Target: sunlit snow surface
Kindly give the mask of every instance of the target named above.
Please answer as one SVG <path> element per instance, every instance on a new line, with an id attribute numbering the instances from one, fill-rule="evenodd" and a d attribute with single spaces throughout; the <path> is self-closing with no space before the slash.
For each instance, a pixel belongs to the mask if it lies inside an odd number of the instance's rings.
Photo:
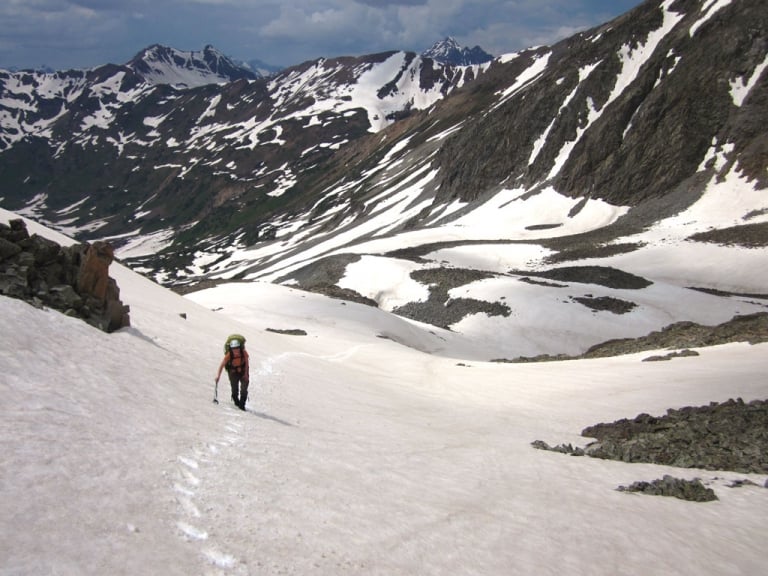
<path id="1" fill-rule="evenodd" d="M 3 461 L 0 489 L 0 572 L 6 574 L 489 574 L 507 575 L 762 574 L 765 564 L 766 477 L 575 458 L 532 449 L 530 441 L 587 443 L 578 433 L 592 423 L 734 398 L 768 398 L 766 345 L 736 344 L 698 350 L 701 356 L 660 363 L 641 363 L 644 354 L 592 361 L 515 365 L 460 360 L 468 340 L 451 333 L 413 324 L 376 309 L 262 283 L 228 285 L 182 298 L 115 264 L 111 269 L 131 310 L 132 327 L 108 336 L 73 318 L 2 297 L 0 343 L 0 445 Z M 214 376 L 226 334 L 245 333 L 252 360 L 252 385 L 247 414 L 232 407 L 224 381 L 218 386 L 219 405 L 213 404 Z M 699 477 L 720 497 L 718 502 L 703 504 L 617 492 L 617 486 L 664 476 Z M 307 336 L 286 336 L 266 329 L 305 329 Z M 451 346 L 453 359 L 421 352 Z M 734 480 L 747 478 L 760 486 L 727 487 Z"/>

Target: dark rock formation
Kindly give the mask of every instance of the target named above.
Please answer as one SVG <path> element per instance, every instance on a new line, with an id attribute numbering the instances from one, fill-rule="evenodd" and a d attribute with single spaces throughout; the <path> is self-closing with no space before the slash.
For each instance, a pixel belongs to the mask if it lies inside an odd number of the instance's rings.
<path id="1" fill-rule="evenodd" d="M 645 462 L 689 468 L 699 468 L 711 470 L 728 470 L 747 473 L 768 473 L 768 401 L 756 400 L 747 404 L 740 399 L 719 404 L 715 403 L 700 407 L 686 407 L 679 410 L 668 410 L 666 416 L 658 417 L 642 414 L 631 420 L 622 420 L 609 424 L 600 424 L 586 428 L 581 435 L 595 438 L 599 441 L 587 446 L 585 450 L 587 454 L 594 457 L 632 462 Z"/>
<path id="2" fill-rule="evenodd" d="M 713 490 L 704 486 L 701 481 L 697 479 L 691 480 L 685 480 L 666 475 L 662 479 L 651 482 L 642 481 L 636 482 L 628 487 L 620 486 L 618 491 L 635 492 L 652 495 L 668 496 L 689 501 L 700 502 L 706 502 L 718 500 L 717 496 Z"/>
<path id="3" fill-rule="evenodd" d="M 599 285 L 615 289 L 629 289 L 638 290 L 653 285 L 651 281 L 614 268 L 598 266 L 570 266 L 541 271 L 511 271 L 515 274 L 538 277 L 561 282 L 573 282 Z"/>
<path id="4" fill-rule="evenodd" d="M 6 225 L 0 223 L 0 294 L 24 300 L 38 307 L 46 306 L 80 318 L 99 329 L 110 332 L 130 325 L 129 308 L 120 301 L 119 290 L 115 280 L 109 276 L 108 269 L 113 259 L 113 248 L 104 242 L 86 243 L 63 247 L 52 241 L 35 234 L 30 236 L 23 221 L 17 218 Z"/>
<path id="5" fill-rule="evenodd" d="M 634 353 L 643 351 L 676 348 L 688 348 L 710 346 L 740 341 L 753 344 L 768 341 L 768 313 L 763 312 L 753 314 L 738 316 L 727 322 L 714 326 L 703 326 L 690 321 L 678 322 L 640 338 L 611 340 L 591 347 L 581 356 L 585 358 L 595 358 Z"/>
<path id="6" fill-rule="evenodd" d="M 584 297 L 573 297 L 573 300 L 582 304 L 595 311 L 608 311 L 615 314 L 623 314 L 631 312 L 637 305 L 635 303 L 607 296 L 597 297 L 586 296 Z"/>
<path id="7" fill-rule="evenodd" d="M 512 313 L 508 305 L 500 302 L 488 302 L 471 298 L 450 298 L 449 290 L 474 282 L 493 277 L 491 273 L 480 271 L 455 268 L 445 268 L 441 267 L 413 271 L 410 275 L 413 279 L 428 286 L 429 294 L 427 301 L 421 302 L 410 302 L 394 309 L 392 313 L 414 320 L 447 329 L 452 325 L 473 314 L 484 313 L 490 316 L 508 316 Z"/>
<path id="8" fill-rule="evenodd" d="M 674 358 L 687 357 L 694 357 L 699 356 L 699 353 L 692 350 L 687 349 L 677 352 L 672 352 L 665 355 L 654 355 L 643 359 L 643 362 L 668 361 Z"/>
<path id="9" fill-rule="evenodd" d="M 687 407 L 677 410 L 670 409 L 665 416 L 657 417 L 642 413 L 632 420 L 624 419 L 609 424 L 603 423 L 591 426 L 582 431 L 583 436 L 598 439 L 584 448 L 561 445 L 554 448 L 539 440 L 532 443 L 533 447 L 578 456 L 583 455 L 626 462 L 642 462 L 680 467 L 713 470 L 726 470 L 745 473 L 768 473 L 768 401 L 757 400 L 747 403 L 740 399 L 699 407 Z"/>
<path id="10" fill-rule="evenodd" d="M 564 355 L 542 355 L 534 357 L 518 357 L 514 359 L 494 359 L 493 362 L 508 363 L 518 363 L 567 360 L 608 357 L 654 350 L 703 347 L 719 345 L 734 342 L 747 342 L 754 344 L 768 341 L 768 313 L 761 312 L 753 314 L 737 316 L 726 322 L 713 326 L 707 326 L 688 321 L 678 322 L 639 338 L 614 339 L 592 346 L 583 354 L 576 356 Z M 697 355 L 695 351 L 684 350 L 680 352 L 672 352 L 666 357 L 649 357 L 645 361 Z"/>
<path id="11" fill-rule="evenodd" d="M 690 239 L 696 241 L 717 243 L 723 245 L 736 245 L 751 248 L 758 248 L 768 246 L 768 223 L 754 223 L 713 230 L 692 235 Z"/>
<path id="12" fill-rule="evenodd" d="M 309 333 L 302 329 L 285 329 L 267 328 L 265 331 L 279 334 L 293 336 L 305 336 Z"/>

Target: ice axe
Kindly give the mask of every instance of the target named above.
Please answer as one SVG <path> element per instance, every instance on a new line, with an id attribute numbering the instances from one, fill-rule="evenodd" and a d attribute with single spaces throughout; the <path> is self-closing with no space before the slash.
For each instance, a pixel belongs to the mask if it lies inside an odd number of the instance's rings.
<path id="1" fill-rule="evenodd" d="M 216 379 L 215 382 L 215 386 L 213 402 L 214 404 L 218 404 L 219 403 L 217 398 L 218 384 L 218 379 Z"/>

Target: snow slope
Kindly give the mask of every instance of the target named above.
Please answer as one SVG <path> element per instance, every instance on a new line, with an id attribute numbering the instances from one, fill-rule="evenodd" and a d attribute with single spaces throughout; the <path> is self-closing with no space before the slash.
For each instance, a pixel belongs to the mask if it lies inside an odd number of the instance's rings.
<path id="1" fill-rule="evenodd" d="M 581 354 L 591 346 L 613 338 L 639 337 L 681 320 L 714 325 L 740 315 L 766 311 L 766 300 L 745 296 L 724 297 L 702 292 L 700 288 L 738 294 L 764 294 L 768 284 L 767 249 L 720 245 L 690 240 L 691 235 L 717 228 L 767 221 L 768 211 L 753 209 L 764 204 L 764 194 L 734 168 L 712 178 L 700 199 L 676 216 L 662 220 L 640 233 L 618 238 L 611 243 L 638 245 L 637 249 L 619 255 L 579 259 L 560 265 L 612 267 L 647 279 L 652 285 L 641 289 L 616 289 L 597 284 L 573 282 L 546 285 L 526 283 L 526 272 L 553 268 L 545 259 L 553 253 L 539 243 L 542 239 L 597 230 L 615 221 L 628 210 L 597 200 L 566 198 L 550 188 L 530 197 L 521 190 L 504 190 L 454 221 L 428 228 L 388 234 L 386 228 L 423 209 L 417 201 L 426 181 L 433 177 L 426 166 L 367 218 L 323 231 L 321 217 L 307 230 L 288 229 L 274 242 L 261 243 L 249 249 L 229 245 L 230 257 L 222 255 L 210 268 L 216 278 L 228 280 L 241 273 L 247 280 L 274 281 L 328 255 L 359 254 L 362 260 L 348 264 L 338 285 L 375 301 L 382 310 L 390 311 L 409 302 L 424 302 L 429 296 L 427 286 L 410 278 L 412 271 L 441 267 L 488 271 L 498 276 L 452 289 L 450 298 L 468 298 L 505 304 L 511 309 L 508 317 L 475 314 L 451 325 L 451 332 L 434 339 L 427 349 L 432 353 L 472 360 L 485 360 L 545 354 Z M 600 313 L 578 303 L 577 298 L 616 298 L 637 306 L 626 314 Z M 419 263 L 390 256 L 395 250 L 444 242 L 459 244 L 423 254 Z M 200 253 L 200 262 L 213 260 L 216 253 Z M 574 216 L 569 213 L 583 200 L 585 206 Z M 255 261 L 261 264 L 260 270 L 249 272 Z M 314 242 L 294 251 L 309 237 Z M 333 209 L 322 217 L 333 218 Z M 540 229 L 547 223 L 556 227 Z"/>
<path id="2" fill-rule="evenodd" d="M 423 353 L 446 333 L 406 322 L 383 311 L 270 284 L 228 285 L 182 298 L 115 264 L 111 269 L 131 310 L 133 327 L 108 336 L 74 319 L 0 296 L 3 328 L 0 332 L 0 455 L 0 574 L 541 574 L 546 575 L 687 574 L 761 574 L 768 559 L 764 523 L 768 510 L 768 492 L 760 487 L 727 488 L 731 480 L 748 478 L 762 486 L 767 477 L 575 458 L 531 449 L 530 441 L 586 443 L 579 430 L 593 423 L 740 396 L 746 400 L 768 397 L 766 345 L 735 344 L 700 350 L 701 356 L 662 363 L 641 363 L 646 354 L 591 361 L 514 365 L 465 361 Z M 219 387 L 220 405 L 211 403 L 221 343 L 229 332 L 244 332 L 252 358 L 252 389 L 247 414 L 227 403 L 226 385 Z M 720 501 L 702 504 L 616 492 L 617 486 L 664 476 L 698 477 L 715 489 Z M 307 336 L 290 336 L 266 330 L 305 329 Z"/>

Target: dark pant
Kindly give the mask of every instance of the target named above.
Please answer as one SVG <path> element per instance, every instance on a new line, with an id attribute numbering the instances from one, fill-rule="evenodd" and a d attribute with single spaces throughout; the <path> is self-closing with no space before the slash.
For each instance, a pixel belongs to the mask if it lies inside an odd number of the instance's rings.
<path id="1" fill-rule="evenodd" d="M 231 386 L 232 398 L 236 405 L 244 408 L 248 393 L 248 387 L 249 381 L 247 375 L 241 374 L 234 370 L 230 370 L 228 374 Z"/>

